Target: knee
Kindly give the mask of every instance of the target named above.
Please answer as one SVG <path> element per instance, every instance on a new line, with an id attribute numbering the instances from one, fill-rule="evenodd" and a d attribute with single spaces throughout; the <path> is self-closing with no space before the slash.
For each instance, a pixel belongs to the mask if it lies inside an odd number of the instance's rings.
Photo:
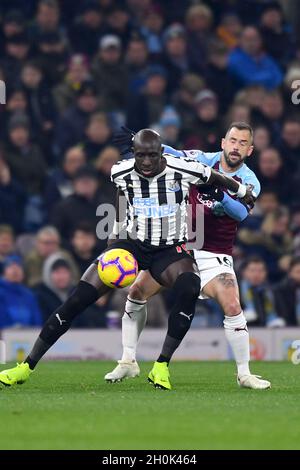
<path id="1" fill-rule="evenodd" d="M 235 316 L 239 314 L 240 314 L 242 309 L 238 298 L 233 298 L 235 299 L 227 299 L 229 300 L 225 302 L 223 306 L 224 314 L 227 316 Z"/>
<path id="2" fill-rule="evenodd" d="M 192 272 L 186 272 L 184 273 L 183 273 L 178 277 L 174 286 L 175 290 L 177 293 L 181 293 L 185 296 L 189 298 L 197 299 L 199 295 L 200 291 L 200 279 L 198 275 Z"/>
<path id="3" fill-rule="evenodd" d="M 130 286 L 129 291 L 129 296 L 131 299 L 142 300 L 147 300 L 147 296 L 145 290 L 140 282 L 135 282 Z"/>

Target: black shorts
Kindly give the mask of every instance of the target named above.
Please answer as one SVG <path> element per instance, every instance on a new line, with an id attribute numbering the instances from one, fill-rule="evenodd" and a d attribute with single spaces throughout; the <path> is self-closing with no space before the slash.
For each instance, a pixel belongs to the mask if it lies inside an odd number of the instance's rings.
<path id="1" fill-rule="evenodd" d="M 158 283 L 162 284 L 161 279 L 161 275 L 168 266 L 179 260 L 188 258 L 194 260 L 190 253 L 186 248 L 185 244 L 181 243 L 164 248 L 151 246 L 144 246 L 143 243 L 137 240 L 117 240 L 111 244 L 103 251 L 105 252 L 115 248 L 124 249 L 130 252 L 134 256 L 138 263 L 139 270 L 149 270 L 152 276 Z M 98 259 L 94 261 L 98 264 Z"/>

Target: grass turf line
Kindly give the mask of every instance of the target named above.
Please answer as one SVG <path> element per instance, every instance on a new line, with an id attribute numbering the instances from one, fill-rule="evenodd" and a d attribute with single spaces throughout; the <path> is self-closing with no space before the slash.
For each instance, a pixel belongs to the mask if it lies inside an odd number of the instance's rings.
<path id="1" fill-rule="evenodd" d="M 290 363 L 252 363 L 253 372 L 261 374 L 272 382 L 272 390 L 241 390 L 236 384 L 234 364 L 229 362 L 173 362 L 170 367 L 173 391 L 156 390 L 145 381 L 152 363 L 141 363 L 141 377 L 114 384 L 107 384 L 103 379 L 104 374 L 112 369 L 114 362 L 43 362 L 37 369 L 26 384 L 9 388 L 0 386 L 0 449 L 214 449 L 300 449 L 299 425 L 300 417 L 299 397 L 300 393 L 300 368 Z"/>

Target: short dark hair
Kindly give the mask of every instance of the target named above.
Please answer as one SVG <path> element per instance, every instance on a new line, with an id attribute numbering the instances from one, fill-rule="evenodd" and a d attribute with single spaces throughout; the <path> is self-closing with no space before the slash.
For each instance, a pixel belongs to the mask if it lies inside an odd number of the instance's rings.
<path id="1" fill-rule="evenodd" d="M 250 124 L 247 123 L 242 121 L 236 121 L 231 123 L 227 130 L 226 135 L 226 137 L 232 128 L 236 128 L 239 130 L 248 130 L 250 134 L 251 138 L 251 142 L 253 142 L 253 129 Z"/>
<path id="2" fill-rule="evenodd" d="M 78 231 L 83 232 L 87 234 L 91 234 L 95 236 L 96 238 L 96 234 L 94 224 L 93 224 L 88 221 L 82 221 L 77 224 L 72 233 L 73 238 Z"/>
<path id="3" fill-rule="evenodd" d="M 244 271 L 249 265 L 253 263 L 258 264 L 264 264 L 262 265 L 266 266 L 266 261 L 265 263 L 264 259 L 259 256 L 255 255 L 248 257 L 244 262 L 242 266 L 242 270 Z"/>

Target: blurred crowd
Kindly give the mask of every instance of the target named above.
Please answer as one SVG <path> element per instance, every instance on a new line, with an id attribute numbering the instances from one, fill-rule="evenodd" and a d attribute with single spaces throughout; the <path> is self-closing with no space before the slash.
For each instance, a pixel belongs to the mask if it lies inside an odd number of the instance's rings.
<path id="1" fill-rule="evenodd" d="M 84 271 L 107 244 L 96 237 L 96 226 L 99 221 L 96 210 L 100 203 L 114 203 L 115 190 L 110 180 L 110 169 L 121 157 L 118 149 L 112 145 L 112 136 L 123 124 L 134 130 L 150 126 L 161 133 L 164 142 L 177 148 L 218 151 L 227 126 L 233 121 L 247 121 L 253 126 L 255 151 L 246 163 L 256 172 L 262 186 L 262 192 L 252 213 L 242 224 L 238 232 L 234 253 L 236 269 L 239 275 L 242 304 L 249 324 L 260 326 L 300 325 L 300 108 L 292 97 L 295 80 L 300 79 L 300 43 L 279 2 L 268 0 L 163 0 L 60 0 L 2 0 L 0 6 L 0 78 L 6 83 L 6 104 L 0 105 L 0 308 L 0 327 L 40 325 L 68 295 Z M 120 323 L 126 292 L 118 290 L 101 299 L 81 316 L 74 327 L 112 327 Z M 149 326 L 157 327 L 166 325 L 170 294 L 153 298 L 149 303 Z M 194 325 L 214 326 L 222 323 L 222 314 L 212 301 L 200 302 Z"/>

